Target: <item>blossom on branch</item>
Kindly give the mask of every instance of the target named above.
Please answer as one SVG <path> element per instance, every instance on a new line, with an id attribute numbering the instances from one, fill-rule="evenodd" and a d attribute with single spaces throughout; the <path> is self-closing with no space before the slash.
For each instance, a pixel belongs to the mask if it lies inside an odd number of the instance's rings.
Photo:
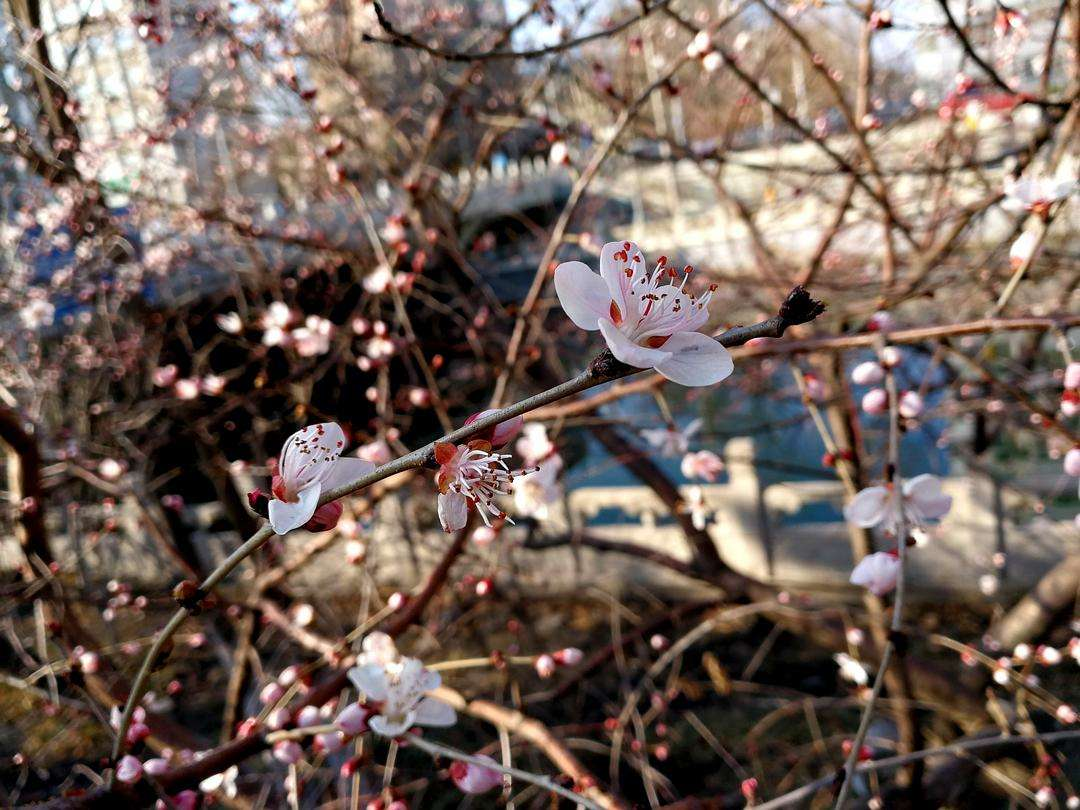
<path id="1" fill-rule="evenodd" d="M 415 725 L 447 727 L 457 722 L 454 708 L 439 700 L 424 694 L 441 686 L 441 676 L 436 672 L 426 669 L 419 659 L 405 657 L 397 661 L 384 664 L 371 663 L 349 669 L 348 677 L 364 697 L 364 703 L 375 711 L 367 719 L 369 728 L 379 734 L 388 737 L 399 737 Z"/>
<path id="2" fill-rule="evenodd" d="M 474 440 L 463 446 L 439 441 L 435 446 L 435 460 L 440 466 L 436 476 L 436 482 L 439 490 L 438 511 L 440 522 L 446 532 L 457 531 L 465 527 L 470 504 L 475 506 L 485 524 L 490 526 L 490 516 L 505 520 L 507 514 L 493 502 L 497 496 L 511 494 L 513 480 L 522 475 L 522 470 L 510 471 L 505 462 L 511 455 L 491 453 L 491 444 L 483 440 Z"/>
<path id="3" fill-rule="evenodd" d="M 690 441 L 700 430 L 702 423 L 702 419 L 693 419 L 682 430 L 673 424 L 663 428 L 642 430 L 641 435 L 650 446 L 665 457 L 676 457 L 687 453 Z"/>
<path id="4" fill-rule="evenodd" d="M 279 462 L 279 474 L 273 477 L 272 490 L 273 496 L 268 505 L 269 520 L 276 534 L 283 534 L 305 525 L 316 514 L 321 493 L 359 478 L 375 469 L 375 464 L 361 459 L 340 456 L 346 443 L 344 433 L 337 423 L 321 423 L 302 428 L 287 439 L 283 447 Z M 322 518 L 328 519 L 332 516 L 327 512 Z"/>
<path id="5" fill-rule="evenodd" d="M 565 312 L 576 325 L 583 329 L 600 331 L 613 355 L 621 362 L 640 368 L 653 368 L 669 380 L 688 386 L 711 385 L 724 379 L 733 372 L 733 361 L 727 350 L 715 340 L 699 331 L 708 321 L 708 307 L 714 287 L 699 298 L 685 289 L 691 268 L 687 268 L 678 287 L 673 282 L 679 274 L 662 257 L 652 274 L 646 272 L 644 255 L 633 241 L 607 243 L 602 249 L 599 276 L 581 261 L 564 262 L 556 268 L 554 280 L 557 295 Z"/>
<path id="6" fill-rule="evenodd" d="M 865 587 L 877 596 L 883 596 L 895 588 L 899 574 L 900 566 L 899 558 L 895 552 L 877 552 L 864 556 L 854 568 L 850 576 L 850 583 L 860 586 Z"/>
<path id="7" fill-rule="evenodd" d="M 869 487 L 857 493 L 844 509 L 844 514 L 847 520 L 863 528 L 870 528 L 881 524 L 887 533 L 896 534 L 902 521 L 908 528 L 923 528 L 928 521 L 940 519 L 948 513 L 952 504 L 952 497 L 943 493 L 941 480 L 934 475 L 922 474 L 902 483 L 902 497 L 898 497 L 892 484 Z"/>

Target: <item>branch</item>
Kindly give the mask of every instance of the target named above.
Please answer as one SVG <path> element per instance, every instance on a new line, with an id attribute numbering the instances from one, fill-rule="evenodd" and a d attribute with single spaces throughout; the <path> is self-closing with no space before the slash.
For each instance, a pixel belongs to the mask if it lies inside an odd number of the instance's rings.
<path id="1" fill-rule="evenodd" d="M 585 371 L 568 381 L 490 414 L 441 438 L 439 442 L 459 444 L 509 419 L 613 380 L 638 373 L 643 370 L 620 363 L 606 350 L 593 360 Z M 730 347 L 758 337 L 781 337 L 788 327 L 811 321 L 824 311 L 825 305 L 811 297 L 803 287 L 796 287 L 780 307 L 776 316 L 755 325 L 734 328 L 716 338 L 721 344 Z M 159 633 L 139 668 L 122 715 L 112 752 L 112 762 L 118 761 L 124 750 L 124 743 L 133 712 L 146 691 L 150 674 L 159 658 L 190 613 L 196 598 L 179 609 Z M 319 501 L 320 505 L 337 500 L 406 470 L 435 466 L 435 441 L 389 462 L 354 481 L 323 492 Z M 243 561 L 275 534 L 267 523 L 224 560 L 199 586 L 197 595 L 205 595 L 226 577 Z M 110 775 L 110 785 L 116 782 Z"/>

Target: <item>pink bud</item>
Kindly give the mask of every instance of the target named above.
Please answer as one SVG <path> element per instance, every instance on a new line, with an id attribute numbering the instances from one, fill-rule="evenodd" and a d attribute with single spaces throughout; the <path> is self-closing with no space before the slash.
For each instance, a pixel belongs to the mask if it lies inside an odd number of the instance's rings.
<path id="1" fill-rule="evenodd" d="M 295 665 L 291 665 L 282 670 L 277 679 L 277 682 L 284 687 L 289 687 L 297 681 L 300 673 L 299 667 Z"/>
<path id="2" fill-rule="evenodd" d="M 343 505 L 338 501 L 334 501 L 318 507 L 313 515 L 304 526 L 304 529 L 311 532 L 318 532 L 329 531 L 336 527 L 343 513 Z"/>
<path id="3" fill-rule="evenodd" d="M 84 652 L 78 658 L 80 666 L 84 673 L 91 674 L 98 672 L 100 664 L 100 659 L 97 653 L 91 652 Z"/>
<path id="4" fill-rule="evenodd" d="M 340 712 L 334 722 L 337 727 L 348 735 L 357 735 L 366 731 L 368 727 L 367 720 L 368 712 L 357 703 L 352 703 Z"/>
<path id="5" fill-rule="evenodd" d="M 133 784 L 139 781 L 143 773 L 143 767 L 140 761 L 135 757 L 131 755 L 125 755 L 118 763 L 116 767 L 116 778 L 120 781 L 126 784 Z"/>
<path id="6" fill-rule="evenodd" d="M 387 599 L 387 605 L 390 609 L 395 611 L 401 609 L 407 601 L 407 596 L 400 592 L 395 592 Z"/>
<path id="7" fill-rule="evenodd" d="M 908 419 L 912 419 L 916 418 L 922 413 L 924 405 L 922 398 L 916 391 L 906 391 L 901 394 L 898 404 L 898 410 L 901 417 Z"/>
<path id="8" fill-rule="evenodd" d="M 884 389 L 876 388 L 866 393 L 862 399 L 861 404 L 862 409 L 865 413 L 873 415 L 884 413 L 887 409 L 888 403 L 888 397 Z"/>
<path id="9" fill-rule="evenodd" d="M 521 432 L 524 422 L 524 416 L 519 415 L 500 423 L 478 434 L 476 438 L 486 439 L 495 447 L 502 447 L 511 441 Z M 492 408 L 472 415 L 465 420 L 464 425 L 467 426 L 495 412 Z"/>
<path id="10" fill-rule="evenodd" d="M 583 653 L 580 649 L 571 647 L 560 650 L 554 653 L 553 657 L 557 664 L 567 666 L 574 666 L 581 662 L 583 658 Z"/>
<path id="11" fill-rule="evenodd" d="M 296 742 L 292 740 L 283 740 L 274 744 L 272 754 L 275 759 L 285 764 L 294 764 L 302 758 L 303 752 L 301 746 Z"/>
<path id="12" fill-rule="evenodd" d="M 866 361 L 859 364 L 852 370 L 851 375 L 852 381 L 859 385 L 875 385 L 881 382 L 884 377 L 884 372 L 879 363 L 872 361 Z"/>
<path id="13" fill-rule="evenodd" d="M 271 712 L 266 719 L 266 723 L 269 728 L 275 730 L 283 728 L 290 721 L 290 713 L 287 708 L 281 707 Z"/>
<path id="14" fill-rule="evenodd" d="M 534 664 L 535 669 L 541 678 L 548 678 L 552 676 L 556 669 L 556 663 L 552 655 L 546 654 L 539 655 Z"/>
<path id="15" fill-rule="evenodd" d="M 151 731 L 145 723 L 135 721 L 129 725 L 126 736 L 127 742 L 131 745 L 138 743 L 150 736 Z"/>
<path id="16" fill-rule="evenodd" d="M 147 760 L 143 765 L 144 772 L 152 776 L 160 776 L 169 770 L 169 763 L 167 759 L 158 757 Z"/>
<path id="17" fill-rule="evenodd" d="M 1075 477 L 1080 477 L 1080 446 L 1071 448 L 1066 454 L 1063 467 L 1066 474 Z"/>
<path id="18" fill-rule="evenodd" d="M 264 686 L 259 695 L 259 700 L 265 705 L 276 704 L 285 695 L 285 690 L 278 682 L 272 682 Z"/>
<path id="19" fill-rule="evenodd" d="M 1066 389 L 1080 389 L 1080 361 L 1075 361 L 1069 363 L 1065 371 L 1063 383 Z"/>
<path id="20" fill-rule="evenodd" d="M 758 788 L 758 779 L 751 777 L 742 781 L 740 787 L 742 794 L 747 801 L 751 801 L 755 799 Z"/>
<path id="21" fill-rule="evenodd" d="M 867 331 L 877 331 L 886 332 L 891 330 L 895 323 L 894 319 L 889 313 L 882 311 L 877 311 L 868 320 L 866 325 Z"/>
<path id="22" fill-rule="evenodd" d="M 499 771 L 469 762 L 456 761 L 451 764 L 449 771 L 451 776 L 458 789 L 467 794 L 482 794 L 502 785 L 502 776 Z M 480 756 L 479 758 L 497 764 L 490 757 Z"/>
<path id="23" fill-rule="evenodd" d="M 1055 713 L 1058 720 L 1063 724 L 1070 725 L 1077 722 L 1078 718 L 1077 712 L 1068 704 L 1061 704 L 1057 709 Z"/>
<path id="24" fill-rule="evenodd" d="M 298 714 L 296 720 L 296 725 L 301 728 L 305 728 L 319 724 L 320 719 L 319 712 L 317 707 L 309 705 L 302 708 Z"/>

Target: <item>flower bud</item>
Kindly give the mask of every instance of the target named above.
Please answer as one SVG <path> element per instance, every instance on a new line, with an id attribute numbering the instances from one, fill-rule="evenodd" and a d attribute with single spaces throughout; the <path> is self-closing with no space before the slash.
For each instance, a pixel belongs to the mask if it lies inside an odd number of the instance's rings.
<path id="1" fill-rule="evenodd" d="M 499 771 L 470 762 L 454 761 L 449 768 L 450 775 L 458 789 L 467 794 L 482 794 L 502 785 L 502 776 Z M 494 760 L 486 756 L 479 757 L 496 765 Z"/>
<path id="2" fill-rule="evenodd" d="M 118 780 L 126 784 L 133 784 L 139 781 L 143 773 L 143 767 L 141 762 L 135 757 L 131 755 L 124 755 L 117 764 L 115 773 Z"/>

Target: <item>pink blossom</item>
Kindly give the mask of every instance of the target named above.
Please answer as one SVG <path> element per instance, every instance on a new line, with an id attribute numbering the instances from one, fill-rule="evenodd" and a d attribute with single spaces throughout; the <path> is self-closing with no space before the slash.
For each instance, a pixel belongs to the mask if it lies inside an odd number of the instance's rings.
<path id="1" fill-rule="evenodd" d="M 143 763 L 143 769 L 146 774 L 153 776 L 160 776 L 169 770 L 169 762 L 166 758 L 158 758 L 152 758 Z"/>
<path id="2" fill-rule="evenodd" d="M 497 770 L 470 762 L 455 761 L 451 765 L 449 770 L 451 777 L 458 789 L 467 794 L 482 794 L 502 785 L 502 774 Z M 482 755 L 478 758 L 496 764 L 494 760 L 487 756 Z"/>
<path id="3" fill-rule="evenodd" d="M 689 386 L 713 385 L 728 377 L 733 372 L 733 361 L 726 348 L 709 336 L 698 331 L 709 321 L 708 308 L 715 284 L 699 297 L 685 289 L 691 273 L 684 273 L 680 285 L 674 286 L 679 276 L 662 258 L 652 273 L 647 274 L 645 256 L 635 243 L 625 241 L 607 243 L 601 251 L 599 276 L 580 260 L 562 263 L 555 270 L 554 282 L 557 296 L 568 317 L 580 328 L 591 331 L 599 330 L 615 357 L 626 364 L 640 368 L 653 368 L 673 382 Z"/>
<path id="4" fill-rule="evenodd" d="M 725 468 L 724 462 L 712 451 L 703 450 L 687 454 L 682 458 L 681 469 L 683 475 L 688 478 L 700 478 L 714 483 L 718 476 Z"/>
<path id="5" fill-rule="evenodd" d="M 272 488 L 274 497 L 269 501 L 268 509 L 270 522 L 276 534 L 285 534 L 308 523 L 316 513 L 322 492 L 352 481 L 372 471 L 375 466 L 370 462 L 342 455 L 345 445 L 345 434 L 337 423 L 320 423 L 303 428 L 289 437 L 284 444 L 279 461 L 280 476 L 275 476 Z M 332 516 L 328 512 L 324 512 L 323 521 Z"/>
<path id="6" fill-rule="evenodd" d="M 850 583 L 865 587 L 879 597 L 884 595 L 895 588 L 899 573 L 900 563 L 896 555 L 888 552 L 877 552 L 865 556 L 855 567 L 850 576 Z"/>
<path id="7" fill-rule="evenodd" d="M 143 774 L 143 767 L 141 762 L 135 757 L 131 755 L 124 755 L 117 764 L 115 773 L 118 780 L 126 784 L 133 784 L 139 781 Z"/>
<path id="8" fill-rule="evenodd" d="M 867 322 L 866 328 L 869 331 L 889 332 L 895 327 L 895 320 L 892 315 L 884 311 L 879 311 L 871 315 Z"/>
<path id="9" fill-rule="evenodd" d="M 495 504 L 496 497 L 511 494 L 513 480 L 520 475 L 522 471 L 510 471 L 505 462 L 509 455 L 490 452 L 491 445 L 481 440 L 475 440 L 466 445 L 455 445 L 439 441 L 435 446 L 435 460 L 440 466 L 435 478 L 438 489 L 438 515 L 444 530 L 449 533 L 465 528 L 469 507 L 473 505 L 486 525 L 491 525 L 491 517 L 504 520 L 506 513 Z"/>
<path id="10" fill-rule="evenodd" d="M 178 376 L 178 370 L 175 364 L 168 365 L 159 367 L 154 370 L 152 376 L 152 380 L 155 386 L 164 388 L 172 386 Z"/>
<path id="11" fill-rule="evenodd" d="M 560 650 L 553 653 L 553 658 L 557 664 L 568 666 L 575 666 L 583 660 L 584 654 L 579 648 L 569 647 Z"/>

